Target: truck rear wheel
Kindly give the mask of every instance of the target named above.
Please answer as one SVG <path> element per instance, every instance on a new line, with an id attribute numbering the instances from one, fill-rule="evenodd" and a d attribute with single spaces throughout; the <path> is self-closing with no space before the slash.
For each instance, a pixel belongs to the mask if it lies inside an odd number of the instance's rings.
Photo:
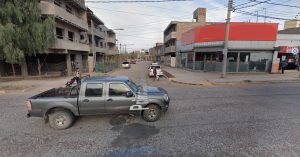
<path id="1" fill-rule="evenodd" d="M 144 119 L 145 120 L 149 122 L 153 122 L 158 120 L 160 118 L 161 114 L 161 110 L 158 105 L 152 104 L 150 105 L 149 105 L 145 108 L 148 108 L 148 110 L 144 110 L 142 115 Z"/>
<path id="2" fill-rule="evenodd" d="M 49 123 L 52 128 L 59 130 L 67 129 L 67 128 L 71 127 L 74 121 L 74 117 L 72 113 L 66 110 L 57 110 L 59 111 L 54 111 L 54 112 L 49 114 Z"/>

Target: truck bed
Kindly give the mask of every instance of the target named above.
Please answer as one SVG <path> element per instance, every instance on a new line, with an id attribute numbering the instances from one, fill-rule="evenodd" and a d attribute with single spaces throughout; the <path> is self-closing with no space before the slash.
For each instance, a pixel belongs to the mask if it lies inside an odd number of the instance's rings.
<path id="1" fill-rule="evenodd" d="M 57 88 L 53 88 L 41 93 L 31 97 L 30 99 L 44 98 L 55 97 L 68 97 L 72 96 L 76 97 L 78 95 L 79 91 L 77 93 L 77 88 L 76 86 L 74 87 L 68 87 L 62 88 L 64 87 Z"/>

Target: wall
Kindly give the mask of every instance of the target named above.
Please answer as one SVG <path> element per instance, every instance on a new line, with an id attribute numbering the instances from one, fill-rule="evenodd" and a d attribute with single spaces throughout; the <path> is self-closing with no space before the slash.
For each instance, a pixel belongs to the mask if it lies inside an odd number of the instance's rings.
<path id="1" fill-rule="evenodd" d="M 230 22 L 230 27 L 229 40 L 232 41 L 276 41 L 276 39 L 278 28 L 278 24 L 274 23 L 248 23 L 236 22 L 232 22 L 231 24 Z M 205 42 L 220 41 L 224 41 L 225 35 L 225 23 L 220 23 L 222 24 L 216 24 L 194 28 L 195 34 L 194 40 L 189 39 L 194 37 L 193 36 L 192 30 L 183 34 L 182 41 L 185 45 L 189 44 L 193 42 Z"/>

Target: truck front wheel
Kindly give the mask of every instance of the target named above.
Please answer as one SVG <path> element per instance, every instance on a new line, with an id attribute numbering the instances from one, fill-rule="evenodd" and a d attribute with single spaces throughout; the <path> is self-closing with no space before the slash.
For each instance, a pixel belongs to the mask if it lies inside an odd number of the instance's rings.
<path id="1" fill-rule="evenodd" d="M 66 110 L 57 110 L 59 111 L 54 111 L 54 112 L 49 114 L 49 123 L 52 128 L 59 130 L 67 129 L 67 128 L 71 127 L 74 121 L 74 117 L 72 113 Z"/>
<path id="2" fill-rule="evenodd" d="M 149 105 L 145 108 L 148 108 L 148 110 L 144 110 L 142 115 L 144 119 L 145 120 L 149 122 L 153 122 L 158 120 L 160 118 L 161 114 L 161 110 L 159 106 L 154 104 L 150 104 L 152 105 Z"/>

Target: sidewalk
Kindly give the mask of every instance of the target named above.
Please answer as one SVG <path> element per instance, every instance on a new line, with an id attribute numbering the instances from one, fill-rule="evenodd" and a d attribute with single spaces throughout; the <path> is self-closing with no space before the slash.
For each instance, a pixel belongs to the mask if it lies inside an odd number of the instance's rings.
<path id="1" fill-rule="evenodd" d="M 226 75 L 226 78 L 221 78 L 221 73 L 213 72 L 209 72 L 193 71 L 182 69 L 176 68 L 172 68 L 164 66 L 164 70 L 167 75 L 168 78 L 173 82 L 182 84 L 199 85 L 209 85 L 226 84 L 245 83 L 249 82 L 258 83 L 264 83 L 262 82 L 269 83 L 290 82 L 300 82 L 300 80 L 299 76 L 300 72 L 295 70 L 289 70 L 285 71 L 285 74 L 280 74 L 258 73 L 230 73 Z"/>

